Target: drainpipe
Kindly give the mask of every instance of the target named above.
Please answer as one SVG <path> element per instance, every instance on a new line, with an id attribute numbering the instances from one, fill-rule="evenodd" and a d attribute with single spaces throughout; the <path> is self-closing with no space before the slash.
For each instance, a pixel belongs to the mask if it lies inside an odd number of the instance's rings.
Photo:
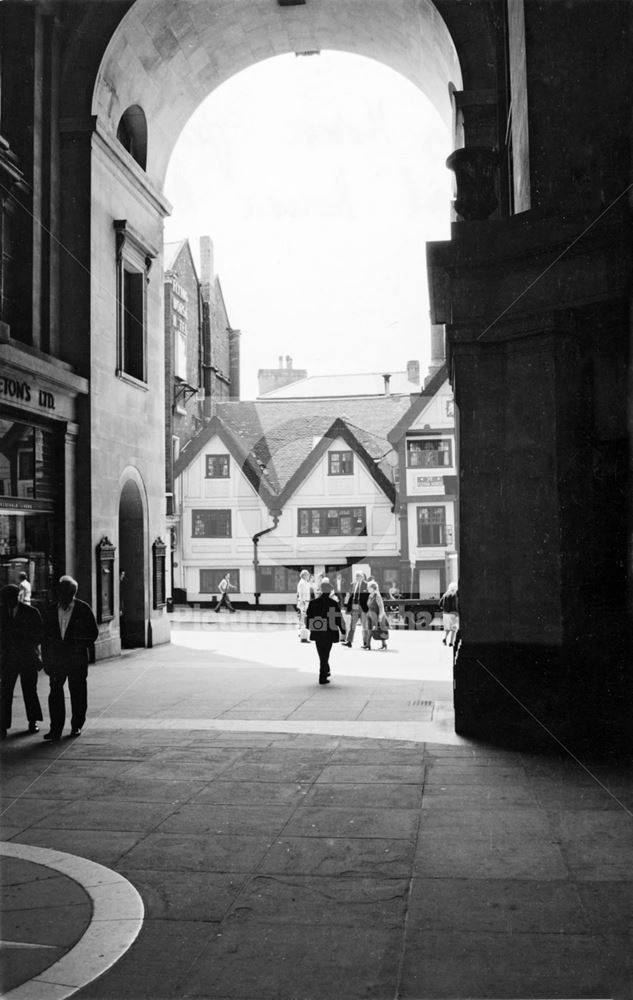
<path id="1" fill-rule="evenodd" d="M 254 594 L 256 607 L 259 607 L 260 592 L 257 590 L 259 581 L 258 576 L 259 571 L 258 548 L 259 541 L 262 536 L 276 529 L 281 515 L 281 511 L 278 513 L 270 513 L 273 520 L 273 525 L 256 533 L 252 538 L 253 546 L 253 562 L 255 577 L 255 585 L 256 589 Z"/>

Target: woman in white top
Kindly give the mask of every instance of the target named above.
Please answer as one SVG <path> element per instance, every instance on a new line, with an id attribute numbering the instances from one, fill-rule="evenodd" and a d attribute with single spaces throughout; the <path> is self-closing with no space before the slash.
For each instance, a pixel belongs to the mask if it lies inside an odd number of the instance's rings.
<path id="1" fill-rule="evenodd" d="M 312 589 L 310 585 L 310 573 L 306 570 L 302 570 L 299 579 L 297 587 L 297 600 L 296 605 L 299 617 L 300 629 L 300 640 L 303 642 L 309 642 L 309 635 L 304 634 L 307 632 L 306 623 L 306 614 L 308 605 L 312 597 Z"/>

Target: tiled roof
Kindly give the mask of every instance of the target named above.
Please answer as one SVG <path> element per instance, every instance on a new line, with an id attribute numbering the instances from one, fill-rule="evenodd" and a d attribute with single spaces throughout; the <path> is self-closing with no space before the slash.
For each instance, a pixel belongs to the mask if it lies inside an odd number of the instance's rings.
<path id="1" fill-rule="evenodd" d="M 377 465 L 393 449 L 386 437 L 410 408 L 411 398 L 408 394 L 377 397 L 342 397 L 337 399 L 231 401 L 212 403 L 212 415 L 237 438 L 264 482 L 273 493 L 280 494 L 335 421 L 340 420 Z M 204 446 L 218 425 L 215 420 L 211 426 L 205 426 L 180 454 L 175 472 L 179 475 Z"/>
<path id="2" fill-rule="evenodd" d="M 186 239 L 180 241 L 165 243 L 163 249 L 164 249 L 163 268 L 165 272 L 171 270 L 174 266 L 180 253 L 188 242 Z"/>
<path id="3" fill-rule="evenodd" d="M 308 376 L 273 390 L 259 397 L 262 400 L 352 396 L 360 395 L 381 396 L 385 394 L 384 376 L 381 372 L 322 375 Z M 409 394 L 420 391 L 420 381 L 414 382 L 409 381 L 406 371 L 385 372 L 390 376 L 390 392 L 394 394 Z"/>

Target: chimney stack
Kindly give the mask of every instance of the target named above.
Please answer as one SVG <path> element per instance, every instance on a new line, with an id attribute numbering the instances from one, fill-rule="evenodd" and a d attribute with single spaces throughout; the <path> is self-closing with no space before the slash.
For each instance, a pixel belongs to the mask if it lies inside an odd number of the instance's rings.
<path id="1" fill-rule="evenodd" d="M 418 360 L 409 360 L 407 363 L 407 380 L 417 386 L 420 384 L 420 365 Z"/>
<path id="2" fill-rule="evenodd" d="M 201 272 L 200 276 L 201 284 L 206 284 L 211 285 L 214 279 L 214 253 L 213 242 L 209 236 L 202 236 L 200 239 L 200 258 Z"/>
<path id="3" fill-rule="evenodd" d="M 292 357 L 288 355 L 284 357 L 280 355 L 278 358 L 278 369 L 258 369 L 259 398 L 274 390 L 290 384 L 297 381 L 307 378 L 307 370 L 301 369 L 293 369 L 293 361 Z"/>
<path id="4" fill-rule="evenodd" d="M 391 376 L 388 372 L 382 375 L 384 382 L 384 393 L 386 396 L 390 395 L 390 380 Z"/>

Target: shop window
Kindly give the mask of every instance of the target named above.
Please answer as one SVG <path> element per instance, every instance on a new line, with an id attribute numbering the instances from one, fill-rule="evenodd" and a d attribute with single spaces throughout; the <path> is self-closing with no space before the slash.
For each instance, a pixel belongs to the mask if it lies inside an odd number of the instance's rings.
<path id="1" fill-rule="evenodd" d="M 194 509 L 192 512 L 192 538 L 231 538 L 231 511 L 222 509 Z"/>
<path id="2" fill-rule="evenodd" d="M 24 499 L 44 499 L 53 500 L 57 492 L 57 468 L 55 439 L 54 434 L 43 429 L 12 421 L 0 420 L 0 496 L 17 497 Z"/>
<path id="3" fill-rule="evenodd" d="M 199 593 L 204 594 L 217 594 L 220 581 L 227 573 L 230 573 L 230 581 L 233 587 L 238 588 L 234 591 L 230 590 L 231 595 L 241 591 L 239 570 L 234 568 L 221 568 L 219 569 L 200 569 L 199 588 Z"/>
<path id="4" fill-rule="evenodd" d="M 374 578 L 378 584 L 380 590 L 383 595 L 388 595 L 389 590 L 394 584 L 397 591 L 400 591 L 400 569 L 396 566 L 376 566 L 372 565 L 372 570 Z"/>
<path id="5" fill-rule="evenodd" d="M 362 507 L 346 508 L 304 508 L 298 510 L 298 536 L 333 536 L 337 535 L 346 536 L 359 536 L 367 534 L 366 521 L 366 508 Z"/>
<path id="6" fill-rule="evenodd" d="M 411 440 L 407 442 L 407 463 L 410 468 L 426 468 L 439 469 L 452 467 L 452 443 L 450 439 L 437 439 Z"/>
<path id="7" fill-rule="evenodd" d="M 332 451 L 328 452 L 328 475 L 333 476 L 344 476 L 353 475 L 354 470 L 353 453 L 350 449 L 343 451 Z"/>
<path id="8" fill-rule="evenodd" d="M 223 479 L 230 477 L 230 456 L 227 454 L 218 454 L 212 455 L 210 454 L 205 456 L 205 476 L 212 479 L 216 478 Z"/>
<path id="9" fill-rule="evenodd" d="M 117 375 L 141 383 L 146 383 L 147 373 L 146 287 L 153 258 L 157 255 L 129 226 L 126 220 L 115 220 L 117 271 Z"/>
<path id="10" fill-rule="evenodd" d="M 446 506 L 422 506 L 417 508 L 417 524 L 418 546 L 446 546 Z"/>
<path id="11" fill-rule="evenodd" d="M 266 566 L 259 566 L 258 571 L 259 575 L 258 588 L 261 593 L 296 593 L 297 586 L 299 579 L 300 570 L 306 567 Z"/>
<path id="12" fill-rule="evenodd" d="M 25 572 L 31 585 L 33 603 L 42 606 L 47 602 L 54 573 L 55 532 L 55 499 L 59 496 L 57 443 L 54 433 L 38 427 L 0 418 L 0 586 L 18 582 L 20 572 Z"/>

